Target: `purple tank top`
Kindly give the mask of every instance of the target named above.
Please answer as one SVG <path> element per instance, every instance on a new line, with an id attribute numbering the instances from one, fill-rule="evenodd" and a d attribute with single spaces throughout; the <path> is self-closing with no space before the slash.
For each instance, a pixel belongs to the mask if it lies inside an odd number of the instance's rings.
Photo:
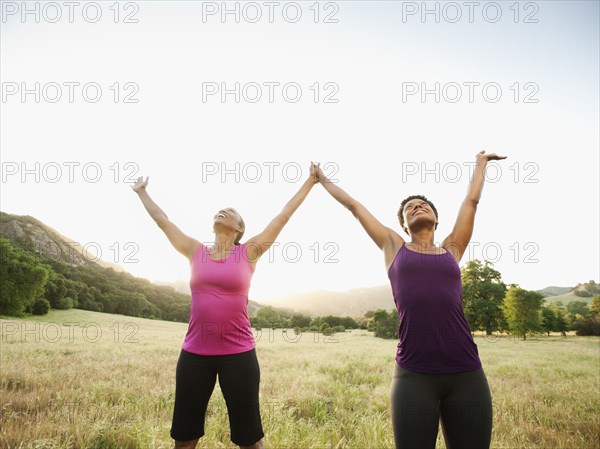
<path id="1" fill-rule="evenodd" d="M 397 310 L 400 318 L 399 339 L 395 361 L 404 369 L 422 373 L 450 373 L 476 370 L 482 367 L 476 344 L 473 339 L 462 308 L 462 287 L 460 267 L 449 251 L 443 254 L 423 254 L 410 250 L 403 244 L 389 269 L 388 274 Z"/>

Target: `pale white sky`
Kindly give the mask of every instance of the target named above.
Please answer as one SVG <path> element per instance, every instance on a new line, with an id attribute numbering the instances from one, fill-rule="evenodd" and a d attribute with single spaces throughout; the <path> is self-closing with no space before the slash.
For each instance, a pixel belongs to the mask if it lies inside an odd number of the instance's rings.
<path id="1" fill-rule="evenodd" d="M 152 221 L 127 183 L 139 175 L 150 176 L 148 192 L 182 230 L 202 241 L 212 240 L 212 215 L 221 208 L 233 205 L 245 218 L 248 236 L 259 232 L 301 186 L 311 160 L 327 162 L 342 186 L 385 224 L 399 230 L 396 214 L 400 201 L 410 194 L 423 193 L 435 203 L 440 215 L 438 242 L 450 231 L 467 187 L 470 163 L 480 149 L 509 156 L 490 173 L 477 214 L 471 254 L 462 260 L 489 258 L 507 281 L 533 290 L 552 285 L 569 286 L 598 277 L 599 49 L 598 2 L 479 2 L 471 11 L 465 3 L 427 2 L 432 13 L 422 16 L 422 2 L 280 2 L 270 10 L 268 2 L 226 3 L 234 13 L 221 17 L 222 2 L 169 2 L 82 2 L 71 10 L 66 2 L 29 2 L 24 16 L 22 2 L 2 2 L 0 71 L 2 90 L 0 143 L 2 167 L 0 210 L 37 218 L 138 276 L 165 282 L 189 278 L 189 266 Z M 260 262 L 253 280 L 250 298 L 258 300 L 315 289 L 343 290 L 388 283 L 382 255 L 350 214 L 317 186 L 280 235 L 280 245 Z"/>

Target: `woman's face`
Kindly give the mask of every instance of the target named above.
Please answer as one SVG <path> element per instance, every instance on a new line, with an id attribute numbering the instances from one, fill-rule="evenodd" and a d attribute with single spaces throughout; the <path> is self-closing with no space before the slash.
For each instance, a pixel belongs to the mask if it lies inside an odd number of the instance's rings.
<path id="1" fill-rule="evenodd" d="M 404 224 L 406 228 L 412 231 L 421 228 L 430 226 L 435 228 L 437 220 L 434 212 L 430 205 L 425 201 L 421 199 L 412 199 L 405 204 L 403 211 Z"/>
<path id="2" fill-rule="evenodd" d="M 222 209 L 215 214 L 213 218 L 213 227 L 219 224 L 227 227 L 233 230 L 240 232 L 242 231 L 241 221 L 241 217 L 237 211 L 233 208 L 226 208 Z"/>

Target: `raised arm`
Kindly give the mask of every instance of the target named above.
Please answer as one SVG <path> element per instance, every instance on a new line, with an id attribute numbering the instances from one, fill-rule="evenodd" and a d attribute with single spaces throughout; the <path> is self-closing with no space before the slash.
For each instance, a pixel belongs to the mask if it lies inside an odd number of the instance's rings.
<path id="1" fill-rule="evenodd" d="M 483 149 L 476 156 L 476 162 L 475 169 L 471 178 L 466 196 L 461 205 L 453 230 L 444 240 L 442 245 L 452 253 L 457 261 L 460 261 L 470 241 L 473 231 L 475 214 L 481 195 L 485 179 L 485 168 L 489 160 L 498 160 L 505 159 L 507 156 L 499 156 L 494 153 L 486 154 Z"/>
<path id="2" fill-rule="evenodd" d="M 248 260 L 255 263 L 261 255 L 265 253 L 270 248 L 285 225 L 289 221 L 291 217 L 305 199 L 312 188 L 317 181 L 317 175 L 313 164 L 311 163 L 310 174 L 297 193 L 288 201 L 279 214 L 275 216 L 262 232 L 246 241 L 246 248 Z"/>
<path id="3" fill-rule="evenodd" d="M 367 233 L 375 243 L 384 253 L 386 259 L 387 265 L 391 264 L 390 256 L 393 260 L 397 250 L 404 242 L 401 236 L 392 229 L 384 225 L 380 222 L 358 201 L 351 196 L 336 184 L 330 181 L 324 174 L 320 168 L 318 168 L 319 181 L 327 191 L 334 198 L 345 207 L 356 217 Z"/>
<path id="4" fill-rule="evenodd" d="M 164 212 L 150 197 L 146 189 L 149 177 L 144 180 L 140 176 L 137 181 L 131 188 L 137 193 L 145 208 L 151 217 L 165 234 L 176 250 L 187 257 L 191 261 L 196 246 L 201 243 L 195 239 L 188 236 L 181 231 L 175 224 L 170 221 Z"/>

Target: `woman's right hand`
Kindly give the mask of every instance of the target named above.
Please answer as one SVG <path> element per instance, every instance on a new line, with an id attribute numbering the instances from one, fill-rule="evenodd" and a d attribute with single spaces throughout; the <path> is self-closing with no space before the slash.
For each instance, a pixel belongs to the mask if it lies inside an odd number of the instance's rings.
<path id="1" fill-rule="evenodd" d="M 131 186 L 134 192 L 139 193 L 144 190 L 148 184 L 149 175 L 147 178 L 146 176 L 146 180 L 143 180 L 143 176 L 139 176 L 137 180 L 133 186 Z"/>
<path id="2" fill-rule="evenodd" d="M 316 164 L 311 163 L 311 172 L 313 172 L 315 177 L 316 182 L 321 183 L 327 178 L 320 167 L 320 163 L 316 163 Z"/>
<path id="3" fill-rule="evenodd" d="M 310 170 L 310 175 L 309 179 L 311 179 L 315 184 L 319 182 L 319 177 L 320 163 L 316 163 L 311 161 Z"/>

